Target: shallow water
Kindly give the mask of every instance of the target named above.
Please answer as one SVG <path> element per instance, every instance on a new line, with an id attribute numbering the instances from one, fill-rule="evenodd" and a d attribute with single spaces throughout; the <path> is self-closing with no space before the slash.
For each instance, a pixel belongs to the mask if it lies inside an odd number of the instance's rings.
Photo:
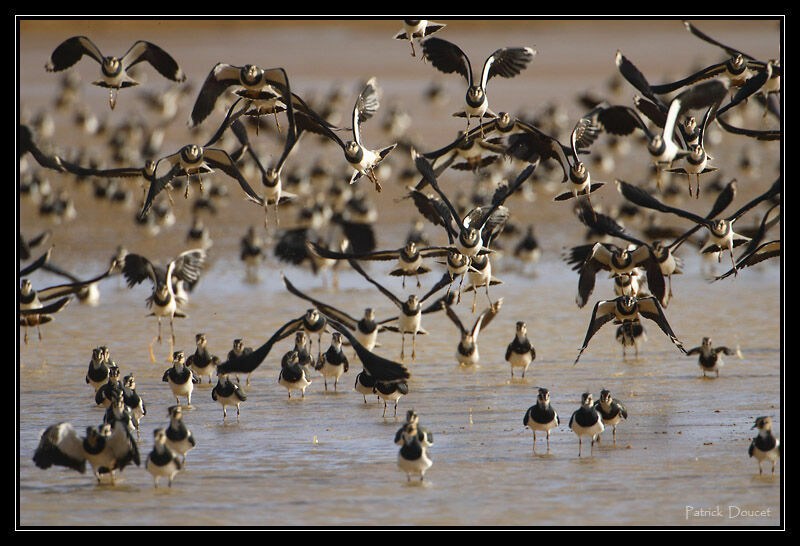
<path id="1" fill-rule="evenodd" d="M 780 525 L 781 475 L 760 477 L 747 452 L 755 416 L 771 415 L 777 432 L 781 432 L 781 269 L 773 260 L 721 282 L 707 283 L 695 247 L 683 246 L 684 274 L 673 279 L 675 296 L 665 314 L 688 350 L 708 335 L 719 345 L 740 346 L 742 358 L 727 356 L 719 378 L 702 378 L 695 357 L 684 357 L 651 321 L 637 359 L 623 360 L 610 323 L 596 334 L 577 366 L 572 366 L 596 300 L 614 296 L 610 282 L 601 274 L 589 306 L 576 309 L 577 276 L 559 258 L 564 247 L 583 243 L 583 231 L 567 204 L 551 202 L 555 189 L 539 184 L 534 203 L 517 198 L 509 207 L 520 223 L 534 222 L 544 254 L 528 273 L 507 256 L 497 260 L 495 275 L 505 282 L 491 290 L 492 299 L 504 297 L 502 311 L 479 337 L 481 363 L 472 369 L 459 368 L 454 357 L 459 332 L 442 313 L 424 317 L 415 361 L 405 360 L 413 376 L 396 418 L 372 397 L 367 403 L 351 388 L 359 363 L 354 357 L 336 392 L 324 393 L 322 377 L 315 374 L 303 400 L 277 384 L 280 356 L 292 346 L 291 338 L 279 343 L 253 376 L 238 424 L 231 411 L 226 423 L 206 384 L 197 386 L 185 420 L 199 441 L 172 487 L 155 489 L 143 468 L 127 467 L 118 486 L 95 485 L 92 477 L 63 469 L 38 470 L 31 459 L 43 428 L 64 419 L 80 430 L 103 419 L 83 378 L 94 346 L 107 345 L 123 374 L 134 373 L 149 414 L 142 420 L 141 458 L 151 451 L 153 428 L 167 425 L 166 408 L 175 401 L 162 379 L 170 344 L 155 344 L 158 363 L 150 364 L 147 347 L 156 332 L 156 320 L 145 317 L 148 284 L 128 290 L 119 276 L 101 282 L 101 304 L 92 308 L 74 302 L 43 329 L 41 342 L 33 329 L 26 345 L 19 337 L 19 525 L 159 526 L 164 525 L 316 526 L 454 525 Z M 398 102 L 413 114 L 415 140 L 424 151 L 442 146 L 463 125 L 449 114 L 460 106 L 462 82 L 410 57 L 408 44 L 387 39 L 401 27 L 393 21 L 361 24 L 219 23 L 146 22 L 140 25 L 23 22 L 20 29 L 20 87 L 23 109 L 34 111 L 48 104 L 59 79 L 41 69 L 55 45 L 75 34 L 89 34 L 104 50 L 124 51 L 134 39 L 150 39 L 174 54 L 197 88 L 215 61 L 285 66 L 299 94 L 323 96 L 332 82 L 343 86 L 347 110 L 364 79 L 375 74 L 384 92 L 381 111 Z M 463 23 L 452 20 L 441 36 L 458 43 L 476 59 L 502 45 L 534 45 L 539 52 L 529 69 L 513 80 L 491 80 L 492 109 L 539 111 L 548 100 L 560 100 L 573 122 L 582 113 L 571 98 L 588 87 L 600 92 L 614 72 L 613 55 L 619 47 L 655 82 L 719 60 L 716 50 L 690 39 L 678 21 Z M 263 230 L 263 212 L 240 201 L 235 184 L 217 216 L 205 216 L 213 238 L 209 266 L 191 298 L 186 317 L 175 322 L 176 348 L 192 353 L 196 332 L 207 332 L 210 351 L 224 357 L 236 337 L 255 347 L 309 306 L 283 290 L 281 271 L 302 291 L 358 316 L 368 304 L 383 318 L 397 310 L 348 267 L 340 267 L 338 291 L 307 271 L 270 260 L 261 267 L 259 284 L 246 282 L 237 242 L 250 224 Z M 84 276 L 104 269 L 119 243 L 152 259 L 165 260 L 183 250 L 191 216 L 189 205 L 175 192 L 176 225 L 153 238 L 132 224 L 135 210 L 94 201 L 89 189 L 47 173 L 53 186 L 70 188 L 79 217 L 58 227 L 39 217 L 29 197 L 19 200 L 19 229 L 27 236 L 52 228 L 53 262 Z M 754 144 L 725 134 L 713 154 L 725 177 L 738 179 L 740 192 L 733 207 L 764 190 L 778 175 L 778 143 Z M 607 430 L 591 456 L 587 443 L 579 459 L 577 437 L 565 426 L 585 390 L 598 394 L 605 387 L 626 404 L 630 418 L 619 426 L 616 446 Z M 396 466 L 397 448 L 391 441 L 410 407 L 434 433 L 433 464 L 423 484 L 408 482 Z M 762 59 L 778 56 L 779 26 L 773 22 L 706 22 L 701 29 Z M 400 247 L 415 209 L 401 197 L 404 184 L 387 180 L 383 194 L 371 194 L 381 213 L 378 248 Z M 521 423 L 540 386 L 548 388 L 562 424 L 532 454 L 530 433 Z M 87 85 L 95 76 L 87 59 L 76 67 L 83 78 L 83 102 L 112 123 L 141 107 L 134 90 L 122 90 L 116 111 L 108 112 L 106 92 Z M 518 320 L 525 320 L 538 357 L 524 378 L 511 379 L 504 353 Z M 598 179 L 641 181 L 646 176 L 647 154 L 639 149 Z M 164 153 L 171 153 L 193 136 L 183 126 L 194 96 L 171 126 Z M 56 145 L 94 141 L 68 128 L 70 116 L 57 112 Z M 449 91 L 450 101 L 440 108 L 423 103 L 422 90 L 434 79 Z M 746 146 L 756 147 L 761 167 L 756 173 L 737 169 L 737 153 Z M 376 264 L 370 271 L 397 294 L 408 293 L 388 272 L 389 264 Z M 377 116 L 362 129 L 368 142 L 388 143 Z M 400 338 L 382 333 L 380 355 L 399 358 Z M 620 201 L 612 185 L 593 195 L 593 203 L 607 207 Z M 341 162 L 338 155 L 309 138 L 304 163 L 322 152 Z M 32 276 L 35 288 L 62 282 L 41 271 Z M 470 293 L 456 310 L 465 323 L 472 322 Z M 767 517 L 731 517 L 730 509 L 770 511 Z M 682 203 L 693 211 L 708 211 L 712 198 L 707 194 L 697 203 Z M 688 508 L 710 510 L 720 506 L 722 516 L 694 516 Z M 277 153 L 281 146 L 265 136 L 262 153 Z M 411 163 L 404 157 L 391 157 L 394 173 Z M 635 92 L 626 86 L 614 100 L 627 103 Z M 424 292 L 440 274 L 435 271 L 422 278 Z M 760 220 L 760 209 L 741 220 L 748 226 Z M 443 179 L 446 192 L 460 180 L 453 174 Z M 165 85 L 158 75 L 144 69 L 152 85 Z M 289 226 L 294 213 L 281 210 L 281 222 Z M 440 233 L 426 225 L 435 242 L 444 244 Z M 486 306 L 485 294 L 478 294 L 478 311 Z M 716 272 L 727 270 L 726 255 Z"/>

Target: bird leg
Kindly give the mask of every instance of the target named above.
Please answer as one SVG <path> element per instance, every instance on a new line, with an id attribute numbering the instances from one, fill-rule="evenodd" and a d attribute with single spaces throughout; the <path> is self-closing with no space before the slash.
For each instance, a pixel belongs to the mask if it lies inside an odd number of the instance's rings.
<path id="1" fill-rule="evenodd" d="M 398 400 L 395 400 L 394 411 L 394 417 L 397 417 L 397 412 Z"/>
<path id="2" fill-rule="evenodd" d="M 380 193 L 382 190 L 381 184 L 379 182 L 374 172 L 374 167 L 370 167 L 368 172 L 369 178 L 373 181 L 375 185 L 376 191 Z"/>
<path id="3" fill-rule="evenodd" d="M 158 338 L 153 338 L 150 345 L 149 344 L 149 349 L 150 359 L 151 363 L 155 363 L 156 361 L 153 351 L 153 346 L 157 339 Z"/>
<path id="4" fill-rule="evenodd" d="M 404 359 L 404 347 L 405 337 L 405 333 L 404 331 L 401 335 L 401 352 L 400 357 L 402 362 Z"/>
<path id="5" fill-rule="evenodd" d="M 415 331 L 412 335 L 412 360 L 415 360 L 415 349 L 416 337 L 416 333 Z"/>
<path id="6" fill-rule="evenodd" d="M 550 431 L 548 430 L 546 435 L 547 441 L 547 449 L 549 453 L 550 448 L 549 443 Z"/>
<path id="7" fill-rule="evenodd" d="M 536 438 L 535 429 L 533 432 L 533 452 L 535 456 L 535 450 Z"/>
<path id="8" fill-rule="evenodd" d="M 226 407 L 223 404 L 223 423 L 225 423 L 227 415 Z"/>
<path id="9" fill-rule="evenodd" d="M 691 179 L 691 175 L 688 171 L 687 173 L 688 191 L 690 197 L 692 196 Z"/>
<path id="10" fill-rule="evenodd" d="M 276 124 L 276 125 L 277 130 L 280 134 L 282 131 L 277 114 L 277 108 L 273 106 L 273 113 Z"/>
<path id="11" fill-rule="evenodd" d="M 170 320 L 171 337 L 170 342 L 170 353 L 168 354 L 172 355 L 174 351 L 175 338 L 174 333 L 173 318 L 171 315 Z"/>
<path id="12" fill-rule="evenodd" d="M 415 49 L 413 40 L 413 36 L 410 36 L 409 39 L 411 47 L 411 51 L 412 57 L 415 57 Z M 767 110 L 765 109 L 764 117 L 766 117 Z"/>
<path id="13" fill-rule="evenodd" d="M 327 378 L 326 376 L 322 376 L 324 377 L 324 389 L 326 393 L 328 389 L 327 384 Z"/>
<path id="14" fill-rule="evenodd" d="M 579 438 L 579 457 L 581 457 L 582 439 L 580 435 Z"/>
<path id="15" fill-rule="evenodd" d="M 237 424 L 239 421 L 240 410 L 238 404 L 237 405 Z"/>
<path id="16" fill-rule="evenodd" d="M 612 432 L 612 436 L 614 445 L 616 445 L 616 426 L 613 426 Z"/>
<path id="17" fill-rule="evenodd" d="M 472 313 L 474 313 L 476 309 L 477 291 L 477 286 L 473 285 L 474 291 L 474 295 L 472 307 Z"/>
<path id="18" fill-rule="evenodd" d="M 385 419 L 385 414 L 387 406 L 386 401 L 384 401 L 384 407 L 383 416 Z"/>

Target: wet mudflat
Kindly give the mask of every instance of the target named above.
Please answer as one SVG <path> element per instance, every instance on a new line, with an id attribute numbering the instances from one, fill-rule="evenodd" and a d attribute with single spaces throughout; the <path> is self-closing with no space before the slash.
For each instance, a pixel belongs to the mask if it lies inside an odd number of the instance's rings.
<path id="1" fill-rule="evenodd" d="M 95 485 L 91 477 L 62 469 L 40 470 L 30 461 L 44 427 L 67 420 L 80 430 L 103 419 L 84 377 L 93 346 L 107 345 L 123 374 L 134 373 L 149 412 L 142 422 L 141 449 L 143 459 L 152 447 L 152 429 L 167 425 L 166 408 L 176 402 L 161 377 L 168 365 L 169 341 L 153 345 L 158 361 L 149 362 L 148 345 L 157 332 L 155 318 L 145 316 L 148 284 L 129 290 L 119 276 L 101 282 L 101 303 L 93 308 L 74 302 L 37 336 L 35 330 L 19 337 L 19 521 L 21 525 L 159 526 L 166 525 L 312 526 L 317 525 L 779 525 L 780 477 L 758 476 L 756 462 L 746 456 L 755 416 L 769 415 L 781 431 L 781 270 L 776 260 L 710 285 L 695 246 L 683 246 L 684 274 L 673 279 L 674 297 L 665 314 L 688 349 L 708 335 L 717 343 L 740 348 L 742 357 L 727 356 L 719 378 L 702 378 L 695 357 L 684 357 L 652 322 L 644 322 L 648 338 L 636 358 L 623 359 L 611 323 L 597 333 L 577 366 L 573 365 L 596 300 L 614 297 L 611 282 L 601 274 L 589 306 L 576 308 L 577 275 L 560 259 L 563 248 L 583 243 L 584 231 L 568 204 L 551 202 L 558 188 L 541 181 L 534 186 L 535 201 L 517 198 L 509 204 L 515 221 L 534 224 L 543 249 L 542 260 L 526 270 L 507 253 L 496 260 L 496 275 L 505 283 L 491 288 L 491 299 L 505 298 L 501 312 L 479 337 L 481 364 L 462 369 L 454 358 L 459 333 L 443 313 L 425 316 L 414 362 L 407 356 L 410 394 L 400 400 L 397 418 L 372 396 L 366 403 L 351 387 L 360 365 L 354 357 L 336 392 L 324 392 L 322 376 L 315 374 L 303 400 L 277 384 L 281 356 L 292 347 L 292 337 L 278 344 L 252 378 L 238 424 L 230 411 L 227 423 L 207 384 L 198 385 L 184 419 L 199 441 L 172 487 L 155 490 L 144 468 L 126 467 L 117 486 Z M 49 103 L 59 78 L 42 69 L 51 51 L 65 37 L 85 33 L 110 50 L 124 51 L 136 38 L 148 39 L 169 48 L 197 87 L 215 61 L 285 66 L 299 94 L 323 96 L 334 82 L 345 90 L 344 110 L 350 107 L 363 80 L 375 74 L 384 92 L 382 110 L 397 102 L 411 112 L 415 142 L 425 151 L 444 145 L 464 123 L 449 115 L 461 105 L 461 80 L 444 76 L 410 56 L 407 44 L 391 41 L 395 23 L 293 25 L 146 22 L 131 28 L 73 22 L 24 22 L 21 29 L 21 107 L 36 111 Z M 493 109 L 535 112 L 557 99 L 574 122 L 583 113 L 572 98 L 586 87 L 601 91 L 614 72 L 613 56 L 619 47 L 656 81 L 687 71 L 679 61 L 717 62 L 717 52 L 688 41 L 679 22 L 564 22 L 464 25 L 452 21 L 445 36 L 478 58 L 503 45 L 533 45 L 540 53 L 518 80 L 492 80 Z M 272 255 L 260 269 L 260 283 L 247 282 L 237 243 L 251 224 L 263 231 L 263 211 L 242 201 L 234 182 L 217 215 L 204 217 L 214 240 L 208 268 L 190 299 L 186 317 L 175 322 L 176 348 L 193 353 L 195 333 L 207 332 L 211 352 L 224 357 L 236 337 L 255 347 L 309 306 L 283 289 L 281 271 L 301 290 L 357 316 L 369 305 L 383 318 L 397 309 L 347 266 L 339 267 L 337 290 L 308 270 L 281 264 Z M 192 212 L 180 193 L 174 191 L 176 224 L 153 237 L 133 224 L 135 209 L 95 201 L 89 188 L 52 173 L 50 183 L 71 190 L 79 216 L 56 227 L 37 215 L 35 202 L 21 195 L 18 227 L 27 236 L 52 228 L 53 261 L 86 277 L 104 270 L 118 244 L 162 262 L 184 249 Z M 723 135 L 714 155 L 726 179 L 739 179 L 738 204 L 761 192 L 778 176 L 779 146 Z M 616 446 L 606 430 L 591 456 L 587 443 L 579 459 L 577 437 L 565 426 L 584 392 L 607 388 L 626 405 L 631 418 L 618 427 Z M 434 433 L 433 464 L 423 484 L 409 483 L 397 467 L 394 434 L 411 407 Z M 395 201 L 405 192 L 397 174 L 411 162 L 398 154 L 383 193 L 370 195 L 379 212 L 378 248 L 399 248 L 416 211 L 409 201 Z M 766 59 L 777 55 L 777 23 L 707 23 L 720 39 Z M 562 423 L 552 434 L 549 452 L 542 440 L 532 452 L 531 432 L 521 425 L 525 410 L 535 402 L 537 387 L 547 387 Z M 503 357 L 517 321 L 525 319 L 538 356 L 524 379 L 513 378 Z M 106 91 L 89 87 L 96 74 L 78 64 L 85 85 L 82 100 L 112 123 L 140 107 L 135 90 L 122 91 L 116 111 L 108 112 Z M 630 142 L 635 149 L 599 180 L 645 180 L 648 157 L 641 144 Z M 193 97 L 170 128 L 163 148 L 170 154 L 193 137 L 184 125 Z M 66 129 L 71 117 L 57 112 L 55 142 L 74 147 L 85 138 Z M 424 103 L 423 91 L 432 79 L 443 83 L 451 98 L 443 107 Z M 417 288 L 386 275 L 390 264 L 375 264 L 369 271 L 399 295 Z M 746 172 L 737 167 L 738 153 L 748 145 L 756 150 L 760 169 Z M 298 154 L 298 162 L 311 161 L 319 151 L 342 164 L 340 153 L 308 139 L 308 155 Z M 593 203 L 607 208 L 621 200 L 612 183 L 593 195 Z M 445 192 L 472 183 L 472 173 L 451 173 L 442 179 Z M 400 338 L 382 333 L 379 354 L 399 358 Z M 365 137 L 380 144 L 388 140 L 377 119 L 364 125 Z M 472 322 L 470 293 L 456 309 L 464 322 Z M 709 210 L 713 196 L 682 204 L 697 212 Z M 280 153 L 273 134 L 263 137 L 265 155 Z M 39 272 L 33 280 L 45 287 L 62 281 Z M 441 229 L 425 227 L 436 245 L 445 243 Z M 437 270 L 423 277 L 422 293 L 441 275 Z M 294 210 L 281 210 L 281 228 L 292 223 Z M 614 100 L 627 103 L 635 91 L 626 86 Z M 488 304 L 482 291 L 477 298 L 478 313 Z M 664 61 L 658 56 L 666 47 L 675 53 Z M 728 267 L 725 255 L 716 273 Z M 149 72 L 153 85 L 165 84 Z"/>

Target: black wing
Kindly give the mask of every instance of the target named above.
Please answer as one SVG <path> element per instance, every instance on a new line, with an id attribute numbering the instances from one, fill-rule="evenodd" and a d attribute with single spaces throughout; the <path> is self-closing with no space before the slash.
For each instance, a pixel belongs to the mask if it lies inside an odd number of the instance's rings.
<path id="1" fill-rule="evenodd" d="M 377 381 L 388 383 L 396 383 L 404 381 L 410 378 L 410 372 L 403 364 L 384 358 L 366 349 L 355 337 L 350 331 L 341 324 L 333 320 L 329 320 L 329 324 L 347 338 L 350 342 L 367 373 Z"/>
<path id="2" fill-rule="evenodd" d="M 656 298 L 652 297 L 637 298 L 639 312 L 642 316 L 655 322 L 659 327 L 685 355 L 686 351 L 683 345 L 674 333 L 668 322 L 661 306 Z"/>
<path id="3" fill-rule="evenodd" d="M 19 309 L 19 315 L 23 316 L 34 315 L 46 315 L 53 314 L 63 309 L 70 301 L 71 297 L 67 296 L 62 298 L 51 304 L 39 308 L 25 309 Z"/>
<path id="4" fill-rule="evenodd" d="M 104 56 L 93 42 L 85 36 L 75 36 L 64 41 L 52 52 L 50 61 L 46 66 L 46 70 L 51 72 L 56 71 L 62 71 L 70 67 L 76 63 L 85 55 L 92 57 L 99 63 L 103 63 Z"/>
<path id="5" fill-rule="evenodd" d="M 336 320 L 344 324 L 351 329 L 355 329 L 358 322 L 358 320 L 344 312 L 309 296 L 299 290 L 282 274 L 283 281 L 288 291 L 298 297 L 311 303 L 324 314 L 328 317 Z"/>
<path id="6" fill-rule="evenodd" d="M 570 165 L 567 154 L 571 153 L 571 148 L 566 147 L 555 138 L 547 134 L 530 124 L 518 120 L 517 125 L 522 131 L 511 135 L 508 139 L 507 155 L 532 163 L 541 158 L 545 160 L 551 159 L 557 161 L 561 167 L 563 172 L 562 182 L 567 182 Z"/>
<path id="7" fill-rule="evenodd" d="M 616 300 L 598 301 L 594 308 L 583 344 L 577 357 L 574 363 L 576 365 L 580 357 L 588 345 L 589 341 L 602 326 L 615 318 L 615 314 Z M 598 317 L 598 312 L 600 313 Z"/>
<path id="8" fill-rule="evenodd" d="M 225 150 L 213 148 L 205 148 L 203 152 L 203 160 L 211 166 L 219 169 L 230 177 L 235 179 L 247 196 L 249 200 L 263 206 L 263 201 L 261 197 L 257 195 L 236 166 L 230 156 Z"/>
<path id="9" fill-rule="evenodd" d="M 137 254 L 130 253 L 125 256 L 125 261 L 122 270 L 122 272 L 127 282 L 129 288 L 133 287 L 148 278 L 152 281 L 154 285 L 158 282 L 156 272 L 152 263 L 146 258 Z"/>
<path id="10" fill-rule="evenodd" d="M 396 305 L 401 308 L 404 303 L 400 300 L 393 294 L 379 283 L 370 277 L 361 267 L 358 262 L 352 259 L 348 259 L 348 263 L 360 274 L 369 282 L 375 286 L 378 290 L 388 298 Z"/>
<path id="11" fill-rule="evenodd" d="M 766 192 L 750 201 L 732 215 L 728 217 L 729 221 L 733 222 L 751 209 L 767 199 L 770 199 L 782 192 L 782 177 L 781 175 Z"/>
<path id="12" fill-rule="evenodd" d="M 471 65 L 469 60 L 465 53 L 456 45 L 440 38 L 433 37 L 425 40 L 422 44 L 424 54 L 424 58 L 427 58 L 435 68 L 444 73 L 451 73 L 455 72 L 463 76 L 471 87 L 473 84 L 473 77 Z"/>
<path id="13" fill-rule="evenodd" d="M 537 52 L 531 48 L 525 47 L 508 47 L 499 49 L 490 55 L 485 62 L 482 72 L 481 83 L 481 87 L 485 89 L 487 84 L 488 80 L 497 75 L 506 78 L 510 78 L 517 75 L 526 68 Z"/>
<path id="14" fill-rule="evenodd" d="M 256 369 L 265 359 L 268 355 L 273 345 L 278 341 L 287 337 L 302 327 L 302 317 L 288 322 L 279 328 L 266 342 L 256 349 L 249 353 L 242 354 L 241 356 L 229 359 L 217 366 L 217 373 L 249 373 Z"/>
<path id="15" fill-rule="evenodd" d="M 618 136 L 626 136 L 631 134 L 637 129 L 641 129 L 651 140 L 653 135 L 639 115 L 634 109 L 628 106 L 618 105 L 604 107 L 596 114 L 596 118 L 606 133 Z M 664 114 L 664 120 L 667 118 Z"/>
<path id="16" fill-rule="evenodd" d="M 671 213 L 690 220 L 696 223 L 706 226 L 710 224 L 708 220 L 687 211 L 663 204 L 644 190 L 640 188 L 623 181 L 617 180 L 618 187 L 623 196 L 630 201 L 639 206 L 667 213 Z"/>
<path id="17" fill-rule="evenodd" d="M 495 214 L 508 197 L 510 196 L 532 175 L 539 163 L 539 160 L 536 161 L 529 165 L 522 171 L 511 185 L 503 192 L 502 188 L 497 191 L 493 197 L 493 203 L 489 209 L 481 214 L 481 219 L 476 222 L 471 218 L 468 227 L 474 227 L 481 230 L 485 227 L 491 231 L 496 224 L 503 223 L 508 220 L 508 213 L 507 209 L 501 217 L 496 217 Z M 491 222 L 495 224 L 490 226 Z"/>
<path id="18" fill-rule="evenodd" d="M 23 277 L 42 267 L 49 259 L 52 251 L 52 247 L 51 247 L 36 260 L 24 268 L 19 272 L 19 276 Z"/>
<path id="19" fill-rule="evenodd" d="M 443 192 L 439 188 L 435 173 L 429 161 L 417 153 L 412 147 L 411 154 L 417 168 L 425 179 L 439 196 L 449 211 L 451 215 L 458 225 L 460 230 L 462 226 L 459 220 L 460 217 L 452 204 Z"/>
<path id="20" fill-rule="evenodd" d="M 732 57 L 737 55 L 741 55 L 745 58 L 755 60 L 755 58 L 739 50 L 724 44 L 710 37 L 698 29 L 688 21 L 684 21 L 685 28 L 694 35 L 702 40 L 721 48 L 726 51 L 726 53 Z"/>
<path id="21" fill-rule="evenodd" d="M 196 126 L 206 119 L 212 112 L 220 95 L 230 86 L 240 84 L 240 73 L 241 67 L 234 66 L 224 63 L 217 63 L 211 70 L 201 88 L 191 113 L 191 122 L 192 126 Z"/>
<path id="22" fill-rule="evenodd" d="M 666 106 L 655 94 L 646 78 L 636 66 L 622 54 L 620 50 L 617 50 L 615 61 L 619 71 L 626 80 L 633 85 L 636 89 L 660 108 L 666 111 Z"/>
<path id="23" fill-rule="evenodd" d="M 85 473 L 86 461 L 82 446 L 82 441 L 70 423 L 63 422 L 49 427 L 42 433 L 39 444 L 32 459 L 38 468 L 47 469 L 54 465 L 67 467 L 82 473 Z"/>
<path id="24" fill-rule="evenodd" d="M 67 169 L 60 157 L 56 155 L 50 156 L 44 153 L 36 144 L 33 139 L 32 133 L 30 129 L 27 125 L 18 125 L 18 140 L 19 158 L 22 158 L 26 153 L 30 153 L 34 158 L 38 164 L 46 168 L 62 172 Z"/>
<path id="25" fill-rule="evenodd" d="M 136 41 L 120 60 L 121 64 L 127 69 L 143 61 L 150 63 L 160 74 L 169 79 L 178 82 L 182 82 L 186 80 L 186 76 L 172 56 L 155 44 L 145 41 Z"/>

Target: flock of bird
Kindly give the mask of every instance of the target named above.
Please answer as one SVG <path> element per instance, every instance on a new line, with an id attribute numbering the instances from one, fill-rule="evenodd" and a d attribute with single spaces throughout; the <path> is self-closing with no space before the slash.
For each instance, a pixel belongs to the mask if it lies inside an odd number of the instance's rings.
<path id="1" fill-rule="evenodd" d="M 195 221 L 187 240 L 192 246 L 163 265 L 121 247 L 106 270 L 88 280 L 77 279 L 51 262 L 52 248 L 19 272 L 19 324 L 28 343 L 28 329 L 50 323 L 74 297 L 85 301 L 101 279 L 121 273 L 130 288 L 149 280 L 153 290 L 147 301 L 159 328 L 149 348 L 162 340 L 162 320 L 169 322 L 172 365 L 162 375 L 177 403 L 168 410 L 170 426 L 154 429 L 154 445 L 144 464 L 156 483 L 164 476 L 171 486 L 196 441 L 183 420 L 183 408 L 191 408 L 194 384 L 217 377 L 211 397 L 222 406 L 224 423 L 229 405 L 239 409 L 248 398 L 243 387 L 279 341 L 294 336 L 295 346 L 282 356 L 278 384 L 303 396 L 316 371 L 333 391 L 351 365 L 344 347 L 349 344 L 362 367 L 353 388 L 364 397 L 378 396 L 387 408 L 409 392 L 406 341 L 409 336 L 411 360 L 416 358 L 417 336 L 431 334 L 422 327 L 423 317 L 443 311 L 461 333 L 454 357 L 461 367 L 479 363 L 478 336 L 503 308 L 503 298 L 493 300 L 489 289 L 502 282 L 493 275 L 492 263 L 509 233 L 521 234 L 513 255 L 533 263 L 541 253 L 531 225 L 525 230 L 513 224 L 507 202 L 543 174 L 557 172 L 563 186 L 555 201 L 574 201 L 578 218 L 599 241 L 572 247 L 563 258 L 579 274 L 577 306 L 589 304 L 598 272 L 610 272 L 617 298 L 596 301 L 575 365 L 601 328 L 613 320 L 623 353 L 646 340 L 642 318 L 654 322 L 683 355 L 697 355 L 702 373 L 719 373 L 722 357 L 739 351 L 704 341 L 688 352 L 668 322 L 666 311 L 672 296 L 672 276 L 684 272 L 676 250 L 700 230 L 707 231 L 700 252 L 715 261 L 728 251 L 732 268 L 716 278 L 722 280 L 764 260 L 780 256 L 780 240 L 768 240 L 767 231 L 780 221 L 781 177 L 730 216 L 720 217 L 736 196 L 737 182 L 704 184 L 703 192 L 719 191 L 712 210 L 704 217 L 668 204 L 664 170 L 687 176 L 689 197 L 700 198 L 701 177 L 712 170 L 707 131 L 713 124 L 741 139 L 778 140 L 781 131 L 744 128 L 733 123 L 748 100 L 764 104 L 764 116 L 779 119 L 781 63 L 759 60 L 708 36 L 687 22 L 689 33 L 724 50 L 730 58 L 674 82 L 654 86 L 620 50 L 614 58 L 618 73 L 638 92 L 633 105 L 615 105 L 589 96 L 582 99 L 588 110 L 571 128 L 566 145 L 555 137 L 555 121 L 526 119 L 489 108 L 487 86 L 493 77 L 513 78 L 528 68 L 538 53 L 531 47 L 501 47 L 490 54 L 477 74 L 463 50 L 444 38 L 446 25 L 423 20 L 407 20 L 395 39 L 409 41 L 413 58 L 418 44 L 428 68 L 465 78 L 464 108 L 454 115 L 466 118 L 466 126 L 450 143 L 426 153 L 401 138 L 402 115 L 396 112 L 386 131 L 397 142 L 367 145 L 360 126 L 375 116 L 380 106 L 378 79 L 368 78 L 342 128 L 337 117 L 294 93 L 286 69 L 215 63 L 196 95 L 189 122 L 195 132 L 224 107 L 225 117 L 203 145 L 192 143 L 165 154 L 158 146 L 161 127 L 131 126 L 112 135 L 116 167 L 106 168 L 89 158 L 48 152 L 38 140 L 46 125 L 20 123 L 18 137 L 22 193 L 51 197 L 27 159 L 61 176 L 93 181 L 96 196 L 105 199 L 124 189 L 115 183 L 119 177 L 143 181 L 138 223 L 149 226 L 171 214 L 172 190 L 182 189 L 187 200 L 196 184 Z M 276 257 L 292 265 L 307 263 L 315 272 L 333 270 L 345 262 L 397 308 L 395 315 L 379 318 L 369 306 L 361 318 L 303 293 L 282 273 L 285 290 L 312 306 L 302 315 L 291 318 L 260 346 L 251 348 L 238 338 L 224 360 L 208 351 L 206 334 L 198 332 L 193 355 L 175 349 L 174 324 L 206 266 L 210 241 L 198 213 L 229 192 L 215 181 L 221 176 L 235 180 L 245 202 L 263 208 L 266 233 L 277 232 Z M 84 436 L 66 421 L 44 430 L 33 459 L 38 467 L 63 466 L 84 472 L 87 460 L 98 480 L 139 462 L 139 422 L 147 413 L 132 374 L 123 378 L 107 347 L 95 348 L 86 376 L 98 406 L 107 407 L 102 425 L 88 427 Z M 604 134 L 613 147 L 644 145 L 654 169 L 655 189 L 615 180 L 629 213 L 643 215 L 644 208 L 684 219 L 686 230 L 669 239 L 634 235 L 621 225 L 623 211 L 605 213 L 592 205 L 591 196 L 605 184 L 590 176 L 601 160 L 590 149 Z M 121 57 L 105 56 L 88 37 L 76 35 L 53 50 L 46 71 L 62 72 L 87 56 L 100 64 L 100 78 L 92 84 L 108 89 L 111 110 L 138 84 L 134 72 L 144 61 L 169 81 L 184 82 L 187 77 L 169 53 L 151 42 L 138 41 Z M 401 177 L 416 181 L 405 196 L 421 214 L 404 246 L 376 249 L 375 213 L 363 186 L 377 194 L 392 175 L 383 169 L 388 156 L 409 154 L 415 169 Z M 607 425 L 615 428 L 629 416 L 625 406 L 604 389 L 597 400 L 587 391 L 568 426 L 578 436 L 580 457 L 584 436 L 594 444 Z M 428 454 L 434 437 L 412 409 L 395 437 L 400 471 L 423 478 L 432 462 Z M 443 191 L 438 178 L 449 169 L 475 176 L 500 168 L 504 157 L 520 168 L 505 182 L 467 197 Z M 320 164 L 304 180 L 291 168 L 301 161 L 305 132 L 340 147 L 345 159 L 337 168 Z M 397 262 L 390 274 L 421 286 L 436 260 L 445 270 L 423 295 L 393 293 L 363 268 L 372 261 Z M 513 378 L 517 368 L 523 377 L 537 356 L 524 321 L 518 321 L 505 355 Z M 549 434 L 561 424 L 544 386 L 522 421 L 532 432 L 535 453 L 537 430 Z M 781 449 L 768 417 L 759 417 L 749 456 L 775 464 Z M 241 241 L 241 258 L 252 277 L 266 254 L 260 230 L 251 227 Z M 252 142 L 265 134 L 283 140 L 279 160 L 267 164 Z M 28 277 L 40 268 L 71 277 L 68 284 L 36 289 Z M 399 362 L 375 353 L 382 332 L 401 334 Z M 19 260 L 32 259 L 35 247 L 46 244 L 47 233 L 30 239 L 19 237 Z M 759 207 L 767 206 L 755 230 L 734 232 L 734 223 Z M 295 228 L 279 229 L 281 209 L 304 201 Z M 168 120 L 180 95 L 169 91 L 151 99 Z M 421 228 L 421 219 L 443 229 L 447 244 L 431 245 Z M 463 293 L 472 293 L 472 315 L 485 294 L 486 308 L 468 320 L 469 310 L 457 312 Z M 78 85 L 66 78 L 58 101 L 70 105 Z M 305 198 L 308 188 L 327 175 L 331 188 Z M 61 196 L 54 213 L 67 221 L 68 200 Z M 132 153 L 135 138 L 146 141 L 140 153 Z M 336 242 L 330 225 L 340 226 L 343 236 Z M 330 332 L 330 346 L 323 351 L 322 335 Z M 234 142 L 236 150 L 227 151 L 220 144 Z"/>

